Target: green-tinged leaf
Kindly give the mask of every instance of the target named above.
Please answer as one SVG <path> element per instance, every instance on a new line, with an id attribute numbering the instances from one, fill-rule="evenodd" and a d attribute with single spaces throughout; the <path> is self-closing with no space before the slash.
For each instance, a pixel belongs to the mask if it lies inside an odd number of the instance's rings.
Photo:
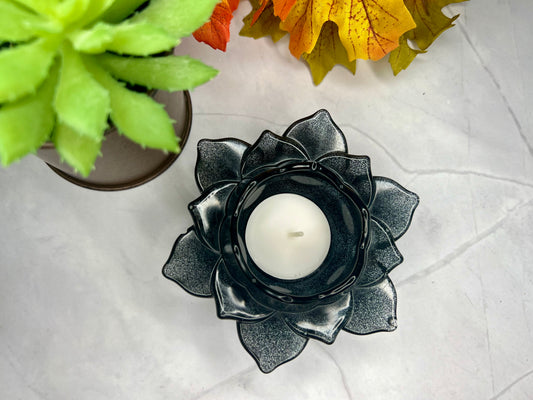
<path id="1" fill-rule="evenodd" d="M 79 30 L 72 32 L 69 36 L 71 42 L 75 50 L 86 53 L 93 54 L 103 53 L 106 49 L 106 47 L 113 39 L 113 26 L 106 23 L 99 22 L 90 29 L 88 30 Z"/>
<path id="2" fill-rule="evenodd" d="M 244 25 L 239 34 L 242 36 L 251 37 L 255 39 L 267 36 L 270 36 L 275 43 L 288 33 L 287 32 L 279 28 L 281 21 L 274 13 L 274 6 L 272 2 L 270 2 L 264 7 L 260 14 L 256 13 L 262 8 L 256 0 L 251 2 L 253 7 L 252 11 L 243 19 Z"/>
<path id="3" fill-rule="evenodd" d="M 147 0 L 115 0 L 113 4 L 109 8 L 102 16 L 102 20 L 110 22 L 119 22 L 123 20 L 129 16 L 139 8 L 142 4 L 147 2 Z"/>
<path id="4" fill-rule="evenodd" d="M 86 57 L 85 61 L 90 70 L 93 75 L 109 92 L 111 100 L 111 119 L 120 132 L 133 141 L 143 146 L 176 152 L 180 150 L 178 145 L 178 141 L 173 128 L 172 121 L 164 109 L 164 107 L 145 94 L 130 91 L 121 84 L 116 81 L 104 70 Z"/>
<path id="5" fill-rule="evenodd" d="M 417 55 L 426 52 L 421 50 L 413 49 L 410 47 L 406 38 L 404 34 L 400 39 L 400 43 L 399 47 L 392 51 L 389 56 L 389 62 L 392 68 L 394 75 L 396 75 L 403 70 L 407 68 Z"/>
<path id="6" fill-rule="evenodd" d="M 177 40 L 172 37 L 162 28 L 146 23 L 126 23 L 119 25 L 112 25 L 100 22 L 88 30 L 82 30 L 71 33 L 70 37 L 75 49 L 79 51 L 91 54 L 98 54 L 109 50 L 118 53 L 139 56 L 145 56 L 162 52 L 171 49 L 177 44 Z"/>
<path id="7" fill-rule="evenodd" d="M 108 9 L 112 6 L 114 0 L 91 0 L 85 12 L 81 18 L 76 21 L 76 25 L 82 27 L 86 26 L 98 18 Z"/>
<path id="8" fill-rule="evenodd" d="M 160 53 L 171 49 L 178 44 L 178 40 L 169 35 L 164 29 L 150 24 L 141 22 L 136 24 L 128 23 L 124 23 L 113 28 L 113 39 L 109 42 L 105 49 L 121 54 L 126 54 L 138 56 L 145 56 Z"/>
<path id="9" fill-rule="evenodd" d="M 56 50 L 50 42 L 41 39 L 31 43 L 5 49 L 0 51 L 0 103 L 8 101 L 13 101 L 25 95 L 35 92 L 36 88 L 43 82 L 53 61 Z"/>
<path id="10" fill-rule="evenodd" d="M 24 9 L 11 2 L 2 1 L 0 4 L 0 41 L 15 42 L 26 41 L 34 37 L 36 33 L 45 31 L 52 32 L 57 31 L 58 26 L 45 18 Z"/>
<path id="11" fill-rule="evenodd" d="M 12 0 L 17 3 L 26 7 L 40 14 L 45 15 L 51 16 L 55 7 L 57 7 L 61 0 Z"/>
<path id="12" fill-rule="evenodd" d="M 130 58 L 122 57 L 110 54 L 103 54 L 96 57 L 99 63 L 109 71 L 114 77 L 127 82 L 144 86 L 148 88 L 155 88 L 170 91 L 186 90 L 191 89 L 210 80 L 217 75 L 218 71 L 195 59 L 185 56 L 173 56 L 149 58 Z"/>
<path id="13" fill-rule="evenodd" d="M 139 13 L 132 17 L 132 22 L 147 22 L 161 27 L 176 38 L 181 38 L 189 35 L 206 22 L 208 21 L 215 7 L 219 0 L 151 0 L 149 5 Z"/>
<path id="14" fill-rule="evenodd" d="M 4 105 L 0 110 L 0 157 L 3 165 L 6 166 L 31 152 L 36 150 L 48 139 L 53 128 L 55 120 L 52 105 L 52 101 L 57 78 L 57 72 L 58 68 L 53 66 L 47 80 L 42 84 L 34 95 L 25 97 L 15 102 Z"/>
<path id="15" fill-rule="evenodd" d="M 326 75 L 335 65 L 339 64 L 344 66 L 354 74 L 356 70 L 356 60 L 349 61 L 347 52 L 340 40 L 338 33 L 338 28 L 335 23 L 328 21 L 322 26 L 322 30 L 315 46 L 310 54 L 303 53 L 302 58 L 308 63 L 313 79 L 315 85 L 319 85 Z"/>
<path id="16" fill-rule="evenodd" d="M 88 8 L 91 0 L 63 0 L 56 5 L 53 11 L 55 19 L 56 18 L 62 22 L 64 26 L 66 26 L 80 19 L 84 15 Z"/>
<path id="17" fill-rule="evenodd" d="M 405 5 L 411 14 L 417 26 L 405 34 L 408 39 L 415 41 L 418 46 L 421 50 L 426 50 L 441 33 L 453 26 L 453 22 L 459 17 L 459 15 L 449 18 L 441 12 L 442 8 L 450 4 L 462 2 L 467 0 L 405 0 Z"/>
<path id="18" fill-rule="evenodd" d="M 62 123 L 58 123 L 54 131 L 52 138 L 54 144 L 59 154 L 75 171 L 79 172 L 82 176 L 87 177 L 92 170 L 96 159 L 100 152 L 102 142 L 93 139 L 85 135 L 80 134 L 70 127 Z"/>
<path id="19" fill-rule="evenodd" d="M 101 141 L 107 124 L 107 120 L 110 110 L 110 98 L 108 93 L 92 76 L 87 70 L 80 57 L 66 42 L 62 49 L 62 66 L 58 85 L 55 94 L 54 105 L 59 121 L 67 124 L 80 134 L 88 136 L 96 141 Z"/>

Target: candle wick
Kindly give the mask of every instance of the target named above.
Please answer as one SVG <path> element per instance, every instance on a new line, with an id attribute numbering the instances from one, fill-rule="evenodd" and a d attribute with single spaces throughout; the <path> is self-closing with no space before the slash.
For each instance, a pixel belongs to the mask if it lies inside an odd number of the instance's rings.
<path id="1" fill-rule="evenodd" d="M 300 237 L 304 236 L 304 232 L 300 231 L 296 231 L 298 232 L 289 232 L 288 235 L 290 237 Z"/>

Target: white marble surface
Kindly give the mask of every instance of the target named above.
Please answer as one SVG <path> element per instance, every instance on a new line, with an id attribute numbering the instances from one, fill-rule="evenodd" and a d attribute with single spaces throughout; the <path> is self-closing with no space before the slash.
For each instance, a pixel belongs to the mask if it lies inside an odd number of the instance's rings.
<path id="1" fill-rule="evenodd" d="M 159 178 L 139 188 L 117 193 L 101 193 L 79 188 L 59 178 L 34 156 L 0 172 L 0 398 L 5 399 L 363 399 L 533 399 L 533 120 L 530 109 L 533 105 L 533 25 L 533 6 L 530 0 L 484 0 L 455 5 L 451 10 L 462 14 L 457 27 L 447 32 L 407 70 L 394 79 L 386 62 L 359 63 L 357 77 L 337 67 L 318 88 L 313 86 L 306 66 L 289 56 L 286 39 L 275 45 L 268 39 L 256 41 L 236 35 L 249 5 L 243 2 L 233 25 L 232 39 L 225 54 L 187 40 L 180 49 L 220 69 L 220 77 L 191 93 L 195 110 L 191 139 L 177 162 Z M 370 155 L 374 174 L 391 177 L 420 195 L 421 202 L 409 232 L 397 243 L 406 260 L 390 274 L 398 289 L 398 330 L 362 337 L 342 332 L 331 347 L 312 340 L 297 359 L 264 376 L 238 341 L 234 321 L 217 319 L 213 300 L 192 297 L 161 275 L 161 269 L 176 237 L 192 223 L 185 206 L 199 194 L 192 177 L 198 139 L 234 136 L 252 143 L 265 128 L 281 134 L 291 122 L 322 108 L 327 108 L 348 137 L 350 152 Z"/>

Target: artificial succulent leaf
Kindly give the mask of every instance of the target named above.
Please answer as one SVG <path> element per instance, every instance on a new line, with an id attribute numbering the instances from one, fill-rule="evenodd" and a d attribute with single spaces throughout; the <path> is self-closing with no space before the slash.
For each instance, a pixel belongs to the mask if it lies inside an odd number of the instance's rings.
<path id="1" fill-rule="evenodd" d="M 449 18 L 441 12 L 442 8 L 450 4 L 463 2 L 467 0 L 405 0 L 405 5 L 410 12 L 417 26 L 406 34 L 407 39 L 413 40 L 421 50 L 426 50 L 441 33 L 453 26 L 453 22 L 459 17 L 459 15 Z"/>
<path id="2" fill-rule="evenodd" d="M 78 133 L 74 129 L 63 123 L 59 122 L 56 125 L 52 138 L 55 147 L 62 159 L 68 163 L 75 171 L 79 172 L 82 176 L 87 177 L 93 169 L 94 163 L 97 157 L 100 153 L 101 144 L 102 142 L 86 135 Z"/>
<path id="3" fill-rule="evenodd" d="M 115 0 L 112 4 L 102 15 L 102 20 L 109 22 L 119 22 L 125 19 L 129 16 L 133 14 L 140 6 L 147 2 L 147 0 Z"/>
<path id="4" fill-rule="evenodd" d="M 348 60 L 348 55 L 339 38 L 337 25 L 331 21 L 327 21 L 322 27 L 322 31 L 315 45 L 310 54 L 304 52 L 302 55 L 303 60 L 306 61 L 309 66 L 313 79 L 315 85 L 320 84 L 326 75 L 335 65 L 339 64 L 344 66 L 355 75 L 356 67 L 356 60 Z"/>
<path id="5" fill-rule="evenodd" d="M 244 25 L 239 34 L 243 36 L 250 37 L 257 39 L 267 36 L 271 36 L 272 40 L 276 42 L 286 35 L 286 31 L 282 30 L 279 26 L 281 22 L 280 18 L 275 15 L 273 3 L 265 1 L 262 6 L 261 6 L 257 0 L 251 0 L 253 10 L 243 19 Z"/>
<path id="6" fill-rule="evenodd" d="M 194 38 L 200 42 L 204 42 L 212 47 L 212 48 L 224 51 L 226 50 L 226 46 L 230 38 L 230 24 L 233 17 L 233 13 L 238 6 L 239 2 L 238 0 L 223 0 L 217 4 L 209 21 L 196 30 L 193 34 Z"/>
<path id="7" fill-rule="evenodd" d="M 34 37 L 37 32 L 48 31 L 56 31 L 57 25 L 43 17 L 28 11 L 10 2 L 2 1 L 0 4 L 0 42 L 4 41 L 9 42 L 15 42 L 26 41 Z"/>
<path id="8" fill-rule="evenodd" d="M 54 90 L 57 80 L 57 72 L 58 68 L 53 66 L 48 77 L 38 89 L 35 94 L 28 96 L 14 102 L 7 104 L 0 108 L 0 157 L 3 165 L 6 166 L 31 152 L 36 151 L 49 137 L 54 125 L 55 120 L 52 105 Z"/>
<path id="9" fill-rule="evenodd" d="M 151 0 L 148 6 L 143 10 L 135 15 L 131 19 L 132 22 L 145 22 L 162 27 L 175 38 L 181 38 L 189 35 L 206 22 L 207 22 L 219 0 Z"/>
<path id="10" fill-rule="evenodd" d="M 114 4 L 114 0 L 91 0 L 89 5 L 81 20 L 76 22 L 81 26 L 85 26 L 93 21 L 99 17 Z"/>
<path id="11" fill-rule="evenodd" d="M 25 95 L 33 93 L 46 77 L 54 59 L 55 53 L 55 47 L 53 43 L 42 39 L 31 42 L 4 49 L 0 51 L 0 103 L 8 101 L 13 101 Z"/>
<path id="12" fill-rule="evenodd" d="M 45 15 L 52 15 L 54 8 L 58 6 L 60 0 L 45 0 L 47 1 L 39 0 L 15 0 L 13 1 L 40 14 Z"/>
<path id="13" fill-rule="evenodd" d="M 101 53 L 108 50 L 121 54 L 127 54 L 137 56 L 145 56 L 162 52 L 170 49 L 177 44 L 177 40 L 168 34 L 164 29 L 144 22 L 138 23 L 132 23 L 126 22 L 119 25 L 115 25 L 99 22 L 90 29 L 77 31 L 73 32 L 70 36 L 73 44 L 76 50 L 92 54 Z"/>
<path id="14" fill-rule="evenodd" d="M 107 124 L 107 120 L 110 110 L 110 96 L 106 89 L 99 84 L 86 69 L 78 53 L 74 51 L 69 44 L 65 43 L 61 51 L 62 59 L 62 66 L 58 85 L 55 93 L 54 108 L 60 121 L 70 126 L 78 134 L 85 135 L 97 142 L 101 142 Z"/>
<path id="15" fill-rule="evenodd" d="M 67 26 L 74 22 L 79 20 L 86 12 L 89 7 L 91 0 L 63 0 L 56 5 L 53 9 L 53 14 L 55 18 L 61 21 L 64 26 Z"/>
<path id="16" fill-rule="evenodd" d="M 113 39 L 114 32 L 113 29 L 113 25 L 101 22 L 97 22 L 92 28 L 85 30 L 76 30 L 69 34 L 69 38 L 75 50 L 85 53 L 96 54 L 104 52 L 109 44 Z"/>
<path id="17" fill-rule="evenodd" d="M 396 75 L 403 70 L 407 68 L 418 54 L 426 52 L 421 50 L 413 49 L 409 46 L 405 33 L 399 40 L 400 45 L 394 50 L 390 53 L 389 58 L 389 63 L 393 71 L 394 75 Z"/>
<path id="18" fill-rule="evenodd" d="M 178 40 L 174 38 L 163 29 L 157 26 L 147 23 L 123 23 L 112 28 L 112 40 L 106 44 L 105 49 L 117 53 L 138 56 L 145 56 L 160 53 L 171 49 L 178 44 Z"/>
<path id="19" fill-rule="evenodd" d="M 200 61 L 187 56 L 174 56 L 147 58 L 123 57 L 106 53 L 101 55 L 97 56 L 99 63 L 115 77 L 120 80 L 150 88 L 155 88 L 168 91 L 188 90 L 208 81 L 217 75 L 218 71 L 204 64 Z"/>
<path id="20" fill-rule="evenodd" d="M 336 0 L 329 3 L 306 0 L 297 0 L 286 18 L 279 26 L 290 33 L 290 40 L 289 49 L 297 59 L 304 53 L 311 53 L 317 41 L 323 25 L 326 21 L 334 21 L 338 26 L 340 40 L 343 44 L 347 52 L 349 60 L 360 59 L 367 59 L 378 60 L 398 46 L 399 36 L 416 26 L 402 0 L 383 0 L 379 2 L 372 0 L 360 0 L 356 1 Z"/>
<path id="21" fill-rule="evenodd" d="M 163 105 L 158 103 L 146 94 L 131 91 L 125 88 L 123 84 L 116 81 L 107 72 L 97 65 L 89 56 L 84 57 L 85 63 L 94 77 L 110 93 L 111 107 L 111 118 L 119 132 L 140 145 L 175 152 L 180 150 L 173 126 L 173 122 L 166 112 Z"/>

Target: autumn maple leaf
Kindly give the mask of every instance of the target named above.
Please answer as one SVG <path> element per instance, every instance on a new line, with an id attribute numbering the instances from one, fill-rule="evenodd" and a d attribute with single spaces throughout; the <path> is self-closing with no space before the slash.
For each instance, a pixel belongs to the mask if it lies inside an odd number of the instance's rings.
<path id="1" fill-rule="evenodd" d="M 442 32 L 454 26 L 453 22 L 460 16 L 456 15 L 450 18 L 442 13 L 442 9 L 449 4 L 462 2 L 468 0 L 404 0 L 406 6 L 416 22 L 416 27 L 403 35 L 400 41 L 400 46 L 391 53 L 389 60 L 395 76 L 402 70 L 408 67 L 416 56 L 426 50 Z M 414 49 L 409 46 L 408 39 L 415 43 L 419 49 Z"/>
<path id="2" fill-rule="evenodd" d="M 245 21 L 245 28 L 240 32 L 255 37 L 262 33 L 273 31 L 279 36 L 267 19 L 259 17 L 267 11 L 279 21 L 279 29 L 290 34 L 289 50 L 297 58 L 301 57 L 309 64 L 315 84 L 319 83 L 334 65 L 342 64 L 355 73 L 355 59 L 378 60 L 399 46 L 399 40 L 402 35 L 416 26 L 414 21 L 402 0 L 339 0 L 327 1 L 305 0 L 259 0 L 253 3 L 252 18 Z M 253 24 L 261 23 L 260 28 L 253 29 Z"/>
<path id="3" fill-rule="evenodd" d="M 233 15 L 239 4 L 239 0 L 222 0 L 215 8 L 211 17 L 210 20 L 193 33 L 196 40 L 206 43 L 215 49 L 225 51 L 230 38 L 230 25 Z"/>
<path id="4" fill-rule="evenodd" d="M 467 0 L 250 0 L 253 9 L 244 19 L 244 26 L 240 32 L 241 35 L 256 38 L 271 36 L 274 42 L 289 33 L 289 50 L 294 57 L 303 59 L 309 66 L 315 84 L 319 84 L 330 70 L 336 65 L 342 65 L 355 74 L 357 59 L 379 60 L 390 53 L 389 61 L 395 75 L 401 70 L 407 67 L 418 54 L 423 53 L 432 42 L 445 30 L 452 26 L 457 16 L 448 19 L 441 11 L 444 6 Z M 229 37 L 229 24 L 233 12 L 238 6 L 238 0 L 223 0 L 215 10 L 210 22 L 194 34 L 197 39 L 209 43 L 213 48 L 225 49 Z M 418 48 L 410 48 L 409 41 L 415 42 Z"/>

